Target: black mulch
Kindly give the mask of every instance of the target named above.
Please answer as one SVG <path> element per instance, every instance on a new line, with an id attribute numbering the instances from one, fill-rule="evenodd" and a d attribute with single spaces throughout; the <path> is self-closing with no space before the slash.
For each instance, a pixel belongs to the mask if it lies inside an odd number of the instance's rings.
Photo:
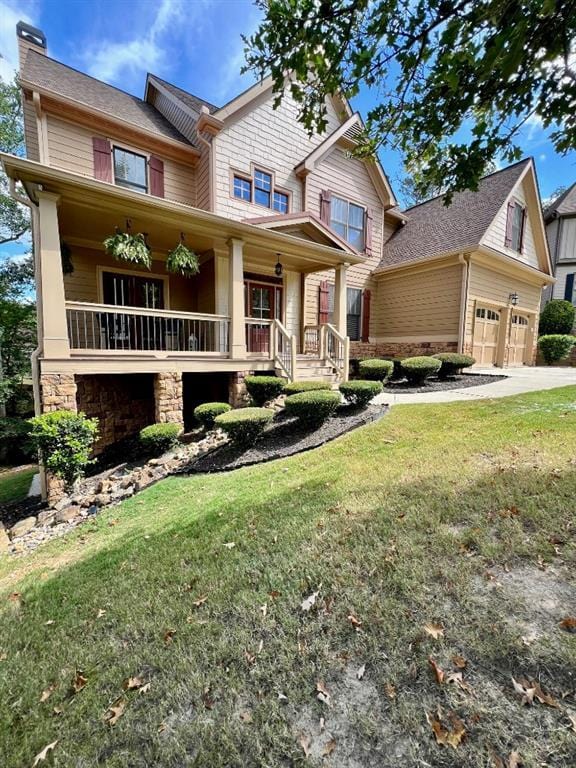
<path id="1" fill-rule="evenodd" d="M 262 436 L 255 446 L 245 449 L 228 445 L 223 446 L 193 462 L 181 470 L 181 474 L 221 472 L 289 456 L 318 447 L 356 428 L 379 419 L 388 411 L 387 406 L 370 406 L 364 409 L 352 408 L 348 406 L 340 406 L 336 414 L 317 429 L 303 429 L 296 419 L 287 417 L 283 412 L 278 413 L 271 426 L 267 427 Z"/>
<path id="2" fill-rule="evenodd" d="M 412 386 L 404 379 L 396 381 L 389 381 L 384 387 L 384 392 L 395 393 L 425 393 L 439 391 L 446 391 L 455 389 L 466 388 L 488 384 L 508 377 L 504 375 L 480 374 L 469 373 L 449 378 L 445 380 L 440 380 L 435 377 L 431 377 L 424 385 L 417 387 Z"/>
<path id="3" fill-rule="evenodd" d="M 0 521 L 5 528 L 9 528 L 20 520 L 33 515 L 37 515 L 39 511 L 46 506 L 38 495 L 33 497 L 28 497 L 19 501 L 2 503 L 0 505 Z"/>

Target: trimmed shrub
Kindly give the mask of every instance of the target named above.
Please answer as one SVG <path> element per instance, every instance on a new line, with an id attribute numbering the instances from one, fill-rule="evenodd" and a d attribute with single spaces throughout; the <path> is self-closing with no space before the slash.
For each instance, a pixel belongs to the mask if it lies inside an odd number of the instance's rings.
<path id="1" fill-rule="evenodd" d="M 567 357 L 571 350 L 576 344 L 576 336 L 565 334 L 551 334 L 542 336 L 538 340 L 538 346 L 547 365 L 551 365 Z"/>
<path id="2" fill-rule="evenodd" d="M 382 383 L 378 381 L 364 380 L 354 380 L 340 384 L 339 389 L 342 394 L 345 398 L 347 402 L 353 405 L 361 407 L 366 407 L 372 399 L 383 391 Z"/>
<path id="3" fill-rule="evenodd" d="M 214 425 L 214 421 L 217 416 L 230 411 L 232 408 L 228 403 L 220 402 L 208 402 L 197 406 L 194 410 L 194 417 L 201 425 L 207 429 L 211 429 Z"/>
<path id="4" fill-rule="evenodd" d="M 255 404 L 258 406 L 262 406 L 267 402 L 277 397 L 283 392 L 285 385 L 285 381 L 281 378 L 274 376 L 255 376 L 251 375 L 244 379 L 247 390 Z"/>
<path id="5" fill-rule="evenodd" d="M 451 376 L 455 376 L 464 368 L 471 367 L 476 362 L 475 358 L 463 354 L 446 352 L 448 353 L 439 353 L 432 356 L 434 358 L 441 361 L 441 367 L 438 375 L 440 379 L 445 379 Z"/>
<path id="6" fill-rule="evenodd" d="M 331 390 L 331 384 L 323 381 L 313 381 L 294 381 L 286 384 L 284 388 L 284 394 L 290 395 L 308 392 Z"/>
<path id="7" fill-rule="evenodd" d="M 84 413 L 65 410 L 61 410 L 43 414 L 30 419 L 30 437 L 42 460 L 46 469 L 54 475 L 62 478 L 68 486 L 83 476 L 88 465 L 92 463 L 90 455 L 94 442 L 98 435 L 98 419 L 86 417 Z"/>
<path id="8" fill-rule="evenodd" d="M 369 359 L 360 361 L 359 366 L 359 374 L 366 380 L 384 381 L 390 377 L 394 368 L 393 362 L 389 360 L 377 359 Z"/>
<path id="9" fill-rule="evenodd" d="M 438 373 L 442 365 L 441 361 L 433 357 L 427 356 L 418 356 L 404 359 L 401 364 L 402 370 L 409 383 L 413 385 L 419 385 L 425 382 L 426 378 L 434 374 Z"/>
<path id="10" fill-rule="evenodd" d="M 285 410 L 287 415 L 295 417 L 302 423 L 312 427 L 318 426 L 334 413 L 341 401 L 339 393 L 334 391 L 320 391 L 303 392 L 292 395 L 286 398 L 285 405 Z"/>
<path id="11" fill-rule="evenodd" d="M 180 424 L 168 422 L 149 425 L 141 430 L 139 434 L 141 444 L 147 454 L 159 455 L 173 448 L 178 442 L 178 437 L 182 430 Z"/>
<path id="12" fill-rule="evenodd" d="M 555 299 L 548 302 L 541 313 L 539 325 L 539 336 L 548 335 L 571 334 L 575 324 L 575 317 L 576 311 L 571 302 L 566 300 Z"/>
<path id="13" fill-rule="evenodd" d="M 274 418 L 274 411 L 270 409 L 253 407 L 237 409 L 220 415 L 215 418 L 215 426 L 220 428 L 225 431 L 232 441 L 238 445 L 247 446 L 253 445 L 261 435 L 267 425 Z"/>
<path id="14" fill-rule="evenodd" d="M 0 419 L 0 464 L 15 464 L 25 462 L 36 462 L 38 457 L 36 449 L 30 437 L 30 431 L 31 427 L 28 421 L 20 418 L 10 417 Z"/>

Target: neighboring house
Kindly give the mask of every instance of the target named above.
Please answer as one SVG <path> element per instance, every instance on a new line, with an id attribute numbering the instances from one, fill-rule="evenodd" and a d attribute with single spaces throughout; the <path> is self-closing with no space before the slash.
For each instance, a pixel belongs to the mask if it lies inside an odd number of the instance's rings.
<path id="1" fill-rule="evenodd" d="M 565 299 L 576 305 L 576 184 L 576 182 L 546 208 L 544 215 L 548 240 L 556 282 L 546 292 L 546 299 Z"/>
<path id="2" fill-rule="evenodd" d="M 33 217 L 39 314 L 39 347 L 34 357 L 37 409 L 78 408 L 101 419 L 101 447 L 155 421 L 189 421 L 193 406 L 208 399 L 241 399 L 246 372 L 272 370 L 288 378 L 323 377 L 333 381 L 347 376 L 349 356 L 412 354 L 452 350 L 472 351 L 482 365 L 531 364 L 542 287 L 552 280 L 534 167 L 529 159 L 484 179 L 478 191 L 458 194 L 448 209 L 439 198 L 401 213 L 381 164 L 352 156 L 362 120 L 342 98 L 328 100 L 328 128 L 322 136 L 309 136 L 297 119 L 297 105 L 287 96 L 275 111 L 271 79 L 258 83 L 219 109 L 149 73 L 143 101 L 47 57 L 44 33 L 21 22 L 17 26 L 28 158 L 1 156 L 8 177 L 23 184 Z M 104 252 L 103 239 L 128 225 L 134 233 L 145 233 L 154 258 L 151 272 L 115 261 Z M 201 273 L 192 279 L 166 273 L 166 255 L 181 239 L 200 255 Z M 63 274 L 62 247 L 71 256 L 74 272 Z"/>

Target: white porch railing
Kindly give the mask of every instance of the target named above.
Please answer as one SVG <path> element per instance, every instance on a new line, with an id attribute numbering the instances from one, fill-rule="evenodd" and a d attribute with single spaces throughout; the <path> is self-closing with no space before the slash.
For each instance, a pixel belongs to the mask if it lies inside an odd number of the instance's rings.
<path id="1" fill-rule="evenodd" d="M 297 339 L 295 335 L 290 335 L 289 333 L 279 320 L 275 319 L 272 325 L 272 345 L 273 357 L 275 365 L 282 370 L 290 381 L 294 380 L 296 371 L 297 353 Z"/>
<path id="2" fill-rule="evenodd" d="M 321 343 L 325 358 L 328 363 L 334 367 L 341 381 L 347 381 L 349 376 L 349 337 L 342 335 L 332 324 L 324 324 L 322 328 L 323 341 Z"/>
<path id="3" fill-rule="evenodd" d="M 229 317 L 221 315 L 206 315 L 202 314 L 77 302 L 66 302 L 66 312 L 69 342 L 72 351 L 127 352 L 157 351 L 198 355 L 205 354 L 227 355 L 229 350 Z"/>

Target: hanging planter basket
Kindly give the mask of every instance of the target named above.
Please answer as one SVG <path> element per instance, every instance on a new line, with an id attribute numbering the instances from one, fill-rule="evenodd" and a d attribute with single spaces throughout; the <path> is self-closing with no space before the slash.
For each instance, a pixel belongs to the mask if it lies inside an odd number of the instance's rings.
<path id="1" fill-rule="evenodd" d="M 199 259 L 198 255 L 184 244 L 184 236 L 181 234 L 181 242 L 168 254 L 166 262 L 166 268 L 168 272 L 181 275 L 185 277 L 192 277 L 198 274 L 200 270 Z"/>
<path id="2" fill-rule="evenodd" d="M 146 241 L 145 235 L 141 233 L 132 234 L 128 226 L 128 232 L 122 232 L 117 229 L 115 234 L 105 239 L 103 243 L 107 253 L 111 255 L 117 260 L 151 269 L 152 263 L 151 250 Z"/>

